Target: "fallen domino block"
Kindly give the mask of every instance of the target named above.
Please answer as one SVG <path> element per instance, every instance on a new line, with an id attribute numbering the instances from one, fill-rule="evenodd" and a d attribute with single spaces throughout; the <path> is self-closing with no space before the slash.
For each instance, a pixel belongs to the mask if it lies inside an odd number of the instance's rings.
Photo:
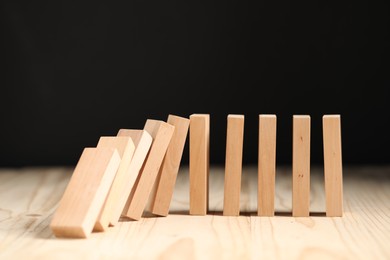
<path id="1" fill-rule="evenodd" d="M 223 216 L 238 216 L 240 212 L 240 196 L 241 186 L 242 164 L 243 149 L 244 127 L 244 115 L 228 115 L 227 122 L 226 154 L 225 170 L 224 193 Z"/>
<path id="2" fill-rule="evenodd" d="M 122 191 L 125 183 L 129 178 L 128 174 L 130 174 L 127 170 L 132 160 L 133 155 L 135 147 L 133 142 L 130 137 L 107 137 L 105 136 L 100 138 L 97 146 L 98 148 L 102 147 L 111 148 L 117 149 L 119 155 L 122 159 L 119 167 L 109 192 L 106 200 L 103 206 L 94 228 L 94 231 L 105 231 L 108 227 L 112 218 L 113 213 L 115 209 L 117 201 L 124 195 Z"/>
<path id="3" fill-rule="evenodd" d="M 190 116 L 190 146 L 189 144 L 190 152 L 189 170 L 190 184 L 190 209 L 189 211 L 190 215 L 206 215 L 208 207 L 209 165 L 209 145 L 210 123 L 210 116 L 207 114 L 194 114 Z"/>
<path id="4" fill-rule="evenodd" d="M 324 158 L 325 191 L 326 199 L 326 217 L 341 217 L 343 209 L 343 191 L 342 168 L 341 134 L 341 130 L 340 115 L 323 115 L 323 136 Z"/>
<path id="5" fill-rule="evenodd" d="M 133 197 L 138 183 L 141 176 L 140 172 L 151 146 L 153 139 L 151 135 L 147 131 L 143 130 L 121 129 L 120 130 L 117 135 L 120 136 L 127 136 L 131 137 L 136 147 L 134 153 L 133 158 L 127 170 L 128 172 L 128 178 L 124 180 L 124 184 L 122 192 L 123 195 L 118 199 L 116 207 L 113 212 L 113 216 L 110 223 L 111 225 L 115 225 L 118 221 L 122 213 L 124 216 L 128 211 L 130 203 Z"/>
<path id="6" fill-rule="evenodd" d="M 169 115 L 167 122 L 175 127 L 175 129 L 170 143 L 168 148 L 162 165 L 160 169 L 156 192 L 152 202 L 152 213 L 156 215 L 167 216 L 169 211 L 169 207 L 171 202 L 178 172 L 188 131 L 189 125 L 189 119 L 173 115 Z"/>
<path id="7" fill-rule="evenodd" d="M 147 120 L 144 129 L 152 136 L 154 140 L 151 147 L 143 168 L 132 199 L 130 202 L 128 210 L 125 216 L 134 220 L 139 220 L 141 217 L 145 208 L 157 177 L 166 152 L 174 131 L 175 127 L 162 121 L 154 120 Z"/>
<path id="8" fill-rule="evenodd" d="M 277 120 L 276 115 L 259 115 L 259 129 L 258 174 L 258 216 L 274 216 L 275 212 L 274 206 L 275 188 L 275 181 L 276 159 L 276 126 Z"/>
<path id="9" fill-rule="evenodd" d="M 50 224 L 51 228 L 56 237 L 87 238 L 92 231 L 106 198 L 113 180 L 115 176 L 121 160 L 119 155 L 116 149 L 108 148 L 85 148 L 75 169 L 68 185 Z"/>
<path id="10" fill-rule="evenodd" d="M 294 115 L 293 120 L 293 189 L 292 187 L 293 192 L 292 196 L 293 200 L 292 205 L 292 215 L 295 217 L 309 217 L 310 193 L 310 116 L 304 115 L 300 116 Z"/>

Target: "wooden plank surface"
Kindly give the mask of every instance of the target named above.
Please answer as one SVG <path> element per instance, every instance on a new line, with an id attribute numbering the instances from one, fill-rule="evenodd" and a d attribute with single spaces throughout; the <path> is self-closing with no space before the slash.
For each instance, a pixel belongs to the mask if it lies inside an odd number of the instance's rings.
<path id="1" fill-rule="evenodd" d="M 116 173 L 121 161 L 120 157 L 116 149 L 112 148 L 85 148 L 73 173 L 69 183 L 50 224 L 50 226 L 56 236 L 61 237 L 72 237 L 85 238 L 89 236 L 95 224 L 103 206 Z"/>
<path id="2" fill-rule="evenodd" d="M 124 196 L 122 187 L 129 177 L 129 173 L 127 171 L 133 156 L 135 147 L 133 142 L 130 137 L 120 137 L 104 136 L 99 139 L 99 141 L 96 148 L 112 148 L 116 149 L 121 159 L 121 161 L 118 169 L 105 202 L 102 208 L 94 227 L 94 231 L 104 231 L 109 227 L 110 221 L 113 217 L 114 211 L 116 210 L 118 201 Z"/>
<path id="3" fill-rule="evenodd" d="M 240 198 L 241 186 L 242 164 L 243 149 L 244 133 L 244 122 L 245 120 L 243 115 L 228 115 L 227 122 L 227 128 L 225 169 L 224 190 L 224 202 L 223 215 L 228 216 L 238 216 L 240 212 Z"/>
<path id="4" fill-rule="evenodd" d="M 325 115 L 323 118 L 323 136 L 324 158 L 325 191 L 326 195 L 326 214 L 330 217 L 342 217 L 343 206 L 342 204 L 343 196 L 342 163 L 341 138 L 341 124 L 339 115 Z"/>
<path id="5" fill-rule="evenodd" d="M 155 196 L 152 199 L 152 213 L 156 215 L 164 216 L 168 216 L 169 209 L 173 194 L 175 184 L 181 161 L 190 123 L 189 119 L 173 115 L 169 115 L 166 123 L 173 125 L 175 128 L 172 138 L 166 153 L 164 160 L 160 169 L 160 177 L 158 180 Z"/>
<path id="6" fill-rule="evenodd" d="M 258 174 L 258 216 L 274 216 L 275 183 L 276 159 L 276 115 L 259 115 L 259 131 Z"/>
<path id="7" fill-rule="evenodd" d="M 310 116 L 302 115 L 295 115 L 293 118 L 293 164 L 292 168 L 293 174 L 293 189 L 292 194 L 293 216 L 298 217 L 305 217 L 309 216 L 310 208 L 310 126 Z"/>
<path id="8" fill-rule="evenodd" d="M 49 227 L 55 209 L 69 181 L 73 168 L 39 168 L 5 169 L 0 170 L 0 259 L 171 259 L 340 259 L 390 259 L 390 227 L 389 217 L 390 185 L 390 167 L 344 167 L 344 215 L 340 218 L 325 218 L 325 203 L 323 169 L 313 167 L 311 176 L 312 192 L 311 209 L 313 213 L 309 218 L 295 218 L 291 216 L 291 168 L 277 167 L 276 175 L 275 217 L 257 217 L 257 167 L 244 167 L 242 178 L 241 217 L 222 217 L 224 168 L 210 168 L 210 214 L 206 216 L 188 216 L 189 197 L 188 168 L 182 167 L 178 175 L 171 207 L 171 214 L 164 218 L 144 218 L 140 221 L 120 222 L 105 233 L 92 233 L 88 239 L 56 239 Z"/>
<path id="9" fill-rule="evenodd" d="M 190 136 L 189 140 L 190 158 L 189 166 L 191 171 L 189 172 L 190 178 L 190 215 L 203 215 L 207 214 L 209 199 L 208 197 L 209 193 L 208 189 L 209 187 L 209 149 L 210 127 L 210 116 L 207 114 L 194 114 L 190 116 Z"/>

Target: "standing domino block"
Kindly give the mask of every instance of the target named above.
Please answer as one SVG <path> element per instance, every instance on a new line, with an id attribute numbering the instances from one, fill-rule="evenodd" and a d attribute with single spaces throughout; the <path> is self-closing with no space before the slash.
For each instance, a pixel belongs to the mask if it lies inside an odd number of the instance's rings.
<path id="1" fill-rule="evenodd" d="M 142 170 L 141 175 L 128 209 L 126 216 L 134 220 L 139 220 L 141 217 L 145 208 L 157 177 L 166 152 L 174 131 L 175 127 L 162 121 L 154 120 L 147 120 L 144 128 L 154 139 L 148 155 Z"/>
<path id="2" fill-rule="evenodd" d="M 309 217 L 310 193 L 310 116 L 305 115 L 299 116 L 295 115 L 293 118 L 293 191 L 292 198 L 293 196 L 292 211 L 293 211 L 292 215 L 295 217 Z"/>
<path id="3" fill-rule="evenodd" d="M 94 228 L 94 231 L 105 231 L 108 227 L 118 200 L 123 196 L 123 186 L 129 177 L 128 174 L 129 174 L 127 170 L 129 166 L 132 159 L 135 147 L 133 142 L 130 137 L 109 137 L 105 136 L 100 138 L 97 146 L 98 148 L 102 147 L 111 148 L 117 149 L 119 155 L 122 159 L 119 167 L 109 192 L 106 200 L 103 206 Z"/>
<path id="4" fill-rule="evenodd" d="M 243 147 L 244 127 L 244 115 L 228 115 L 227 130 L 226 153 L 225 172 L 224 193 L 224 197 L 223 216 L 238 216 L 240 212 L 240 196 L 241 186 L 242 164 Z"/>
<path id="5" fill-rule="evenodd" d="M 56 211 L 51 222 L 50 227 L 56 237 L 86 238 L 91 232 L 98 217 L 106 198 L 113 180 L 115 176 L 121 160 L 119 155 L 116 149 L 108 148 L 85 148 L 75 169 L 68 185 Z"/>
<path id="6" fill-rule="evenodd" d="M 258 216 L 274 216 L 275 179 L 276 161 L 276 131 L 277 119 L 276 115 L 259 115 L 259 131 L 258 172 Z"/>
<path id="7" fill-rule="evenodd" d="M 340 115 L 324 115 L 323 120 L 323 132 L 324 154 L 324 164 L 325 182 L 326 204 L 326 217 L 341 217 L 343 213 L 343 191 L 342 168 L 342 160 L 341 137 L 341 130 Z"/>
<path id="8" fill-rule="evenodd" d="M 121 215 L 121 214 L 126 215 L 135 192 L 135 190 L 139 181 L 141 168 L 144 163 L 151 146 L 153 139 L 147 131 L 143 130 L 120 129 L 117 136 L 124 136 L 131 137 L 134 143 L 135 147 L 135 151 L 131 162 L 127 170 L 128 174 L 127 179 L 123 181 L 123 195 L 118 199 L 116 207 L 112 214 L 113 216 L 111 220 L 110 224 L 115 225 L 118 221 Z"/>
<path id="9" fill-rule="evenodd" d="M 189 144 L 190 152 L 189 170 L 190 184 L 190 208 L 189 213 L 192 215 L 206 215 L 208 207 L 208 194 L 209 162 L 209 144 L 210 122 L 210 116 L 207 114 L 194 114 L 190 116 L 190 146 Z"/>
<path id="10" fill-rule="evenodd" d="M 160 176 L 155 196 L 152 203 L 152 213 L 156 215 L 167 216 L 168 214 L 171 201 L 177 176 L 179 169 L 185 143 L 188 132 L 189 124 L 189 119 L 173 115 L 169 115 L 167 122 L 175 127 L 174 133 L 165 156 L 162 166 L 160 169 Z"/>

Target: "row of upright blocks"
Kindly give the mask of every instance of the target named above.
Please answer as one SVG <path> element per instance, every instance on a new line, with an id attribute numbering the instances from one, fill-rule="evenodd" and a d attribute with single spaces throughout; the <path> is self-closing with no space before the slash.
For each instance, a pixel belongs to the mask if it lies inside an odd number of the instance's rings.
<path id="1" fill-rule="evenodd" d="M 168 216 L 174 188 L 189 128 L 190 158 L 189 162 L 190 182 L 190 197 L 189 214 L 194 215 L 206 215 L 208 208 L 209 182 L 209 158 L 210 116 L 206 114 L 192 114 L 190 119 L 172 115 L 168 116 L 167 122 L 156 120 L 147 120 L 143 130 L 121 129 L 116 136 L 102 136 L 95 148 L 85 148 L 75 169 L 50 225 L 54 234 L 59 237 L 86 237 L 93 231 L 104 231 L 110 226 L 115 226 L 121 217 L 139 221 L 145 210 L 160 216 Z M 340 115 L 324 115 L 323 121 L 324 163 L 325 172 L 326 216 L 342 216 L 342 171 Z M 276 152 L 276 115 L 259 115 L 258 216 L 274 216 Z M 293 217 L 309 217 L 310 187 L 310 116 L 294 116 L 293 121 Z M 227 125 L 226 155 L 223 216 L 239 216 L 244 128 L 244 115 L 229 115 Z"/>

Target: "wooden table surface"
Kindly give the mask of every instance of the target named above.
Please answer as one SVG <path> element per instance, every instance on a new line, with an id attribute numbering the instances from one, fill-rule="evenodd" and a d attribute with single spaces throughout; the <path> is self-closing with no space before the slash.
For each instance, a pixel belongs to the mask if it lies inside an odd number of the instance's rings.
<path id="1" fill-rule="evenodd" d="M 353 167 L 344 169 L 344 218 L 328 218 L 324 216 L 325 206 L 322 169 L 312 169 L 311 196 L 311 218 L 291 218 L 291 169 L 278 167 L 276 182 L 276 209 L 278 213 L 275 217 L 256 217 L 257 171 L 255 167 L 246 167 L 243 171 L 241 199 L 241 217 L 221 217 L 223 202 L 223 168 L 212 168 L 210 172 L 210 213 L 206 216 L 188 216 L 189 197 L 188 168 L 181 169 L 174 194 L 171 213 L 168 217 L 146 217 L 137 222 L 123 222 L 104 233 L 95 233 L 88 239 L 59 239 L 54 237 L 49 227 L 49 223 L 71 175 L 72 168 L 29 168 L 17 170 L 0 170 L 0 259 L 261 259 L 390 259 L 390 167 Z"/>

